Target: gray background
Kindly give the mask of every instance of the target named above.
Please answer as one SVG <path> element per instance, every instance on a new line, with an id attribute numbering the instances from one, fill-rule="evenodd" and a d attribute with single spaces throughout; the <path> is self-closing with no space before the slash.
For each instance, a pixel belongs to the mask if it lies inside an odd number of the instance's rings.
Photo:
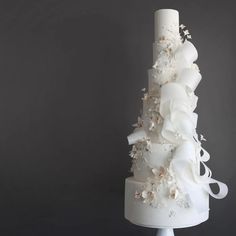
<path id="1" fill-rule="evenodd" d="M 208 141 L 203 145 L 211 153 L 211 160 L 207 163 L 213 172 L 213 176 L 229 185 L 229 194 L 225 200 L 211 200 L 210 220 L 196 227 L 176 230 L 176 235 L 186 236 L 233 235 L 235 216 L 235 171 L 236 167 L 235 154 L 235 79 L 235 44 L 236 40 L 235 23 L 236 19 L 234 1 L 174 1 L 125 0 L 121 1 L 103 0 L 84 1 L 80 0 L 51 0 L 45 1 L 15 0 L 13 1 L 0 1 L 0 216 L 0 235 L 32 236 L 37 235 L 130 235 L 154 235 L 154 230 L 135 226 L 126 221 L 123 216 L 124 178 L 130 175 L 129 170 L 131 162 L 128 156 L 129 149 L 126 137 L 132 130 L 131 124 L 135 122 L 141 107 L 142 88 L 147 86 L 147 70 L 152 64 L 153 23 L 154 11 L 160 8 L 174 8 L 180 11 L 180 22 L 188 26 L 199 53 L 198 62 L 203 78 L 196 92 L 199 97 L 197 112 L 199 115 L 198 132 L 205 134 Z"/>

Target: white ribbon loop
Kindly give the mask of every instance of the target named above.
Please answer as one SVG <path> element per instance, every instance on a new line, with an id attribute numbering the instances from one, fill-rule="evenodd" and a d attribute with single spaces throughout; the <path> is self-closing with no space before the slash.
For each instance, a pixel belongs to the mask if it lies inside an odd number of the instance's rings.
<path id="1" fill-rule="evenodd" d="M 214 179 L 210 178 L 209 182 L 204 186 L 205 189 L 210 195 L 216 199 L 223 199 L 228 193 L 228 189 L 227 185 L 221 182 Z M 218 193 L 214 193 L 211 189 L 210 184 L 217 184 L 219 189 L 219 192 Z"/>

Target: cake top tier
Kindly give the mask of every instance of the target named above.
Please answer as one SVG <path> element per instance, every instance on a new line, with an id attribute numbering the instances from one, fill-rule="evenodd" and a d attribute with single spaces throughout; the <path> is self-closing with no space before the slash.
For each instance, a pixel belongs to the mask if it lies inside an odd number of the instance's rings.
<path id="1" fill-rule="evenodd" d="M 160 38 L 165 37 L 165 38 L 178 36 L 179 34 L 179 13 L 177 10 L 171 9 L 160 9 L 155 12 L 155 20 L 154 24 L 155 28 L 155 41 L 158 41 Z"/>

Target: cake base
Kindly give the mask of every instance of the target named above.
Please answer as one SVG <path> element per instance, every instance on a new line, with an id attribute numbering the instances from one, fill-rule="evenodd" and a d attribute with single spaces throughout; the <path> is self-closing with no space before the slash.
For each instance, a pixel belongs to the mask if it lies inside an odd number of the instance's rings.
<path id="1" fill-rule="evenodd" d="M 194 226 L 199 224 L 205 221 L 209 218 L 209 196 L 206 192 L 202 192 L 200 201 L 202 201 L 205 206 L 203 211 L 200 212 L 195 208 L 193 206 L 189 208 L 185 208 L 178 206 L 174 200 L 169 200 L 168 204 L 164 207 L 154 207 L 144 203 L 139 199 L 135 199 L 135 192 L 141 190 L 144 183 L 136 181 L 133 176 L 126 179 L 125 186 L 125 218 L 134 224 L 145 227 L 154 228 L 182 228 Z"/>

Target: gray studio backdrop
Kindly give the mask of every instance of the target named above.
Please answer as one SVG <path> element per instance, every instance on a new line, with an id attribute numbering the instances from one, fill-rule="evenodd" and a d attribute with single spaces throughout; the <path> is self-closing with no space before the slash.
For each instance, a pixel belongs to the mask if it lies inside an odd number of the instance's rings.
<path id="1" fill-rule="evenodd" d="M 213 172 L 213 177 L 227 183 L 229 187 L 229 194 L 227 198 L 219 201 L 210 199 L 210 218 L 207 222 L 196 227 L 176 230 L 176 236 L 210 236 L 233 235 L 235 216 L 235 171 L 236 167 L 235 154 L 235 120 L 236 86 L 235 67 L 236 18 L 234 1 L 192 1 L 188 0 L 172 1 L 126 0 L 122 1 L 102 0 L 85 1 L 79 0 L 48 0 L 36 1 L 35 0 L 0 1 L 0 218 L 0 232 L 2 236 L 75 235 L 122 235 L 149 236 L 154 235 L 154 230 L 132 225 L 123 218 L 124 179 L 128 176 L 131 163 L 126 137 L 132 130 L 131 124 L 135 122 L 141 107 L 142 88 L 147 86 L 147 70 L 152 64 L 153 23 L 154 11 L 160 8 L 174 8 L 180 11 L 180 22 L 185 24 L 189 29 L 199 53 L 198 62 L 203 78 L 196 92 L 199 97 L 197 112 L 199 115 L 198 132 L 204 134 L 208 141 L 203 145 L 211 153 L 211 160 L 207 163 Z"/>

